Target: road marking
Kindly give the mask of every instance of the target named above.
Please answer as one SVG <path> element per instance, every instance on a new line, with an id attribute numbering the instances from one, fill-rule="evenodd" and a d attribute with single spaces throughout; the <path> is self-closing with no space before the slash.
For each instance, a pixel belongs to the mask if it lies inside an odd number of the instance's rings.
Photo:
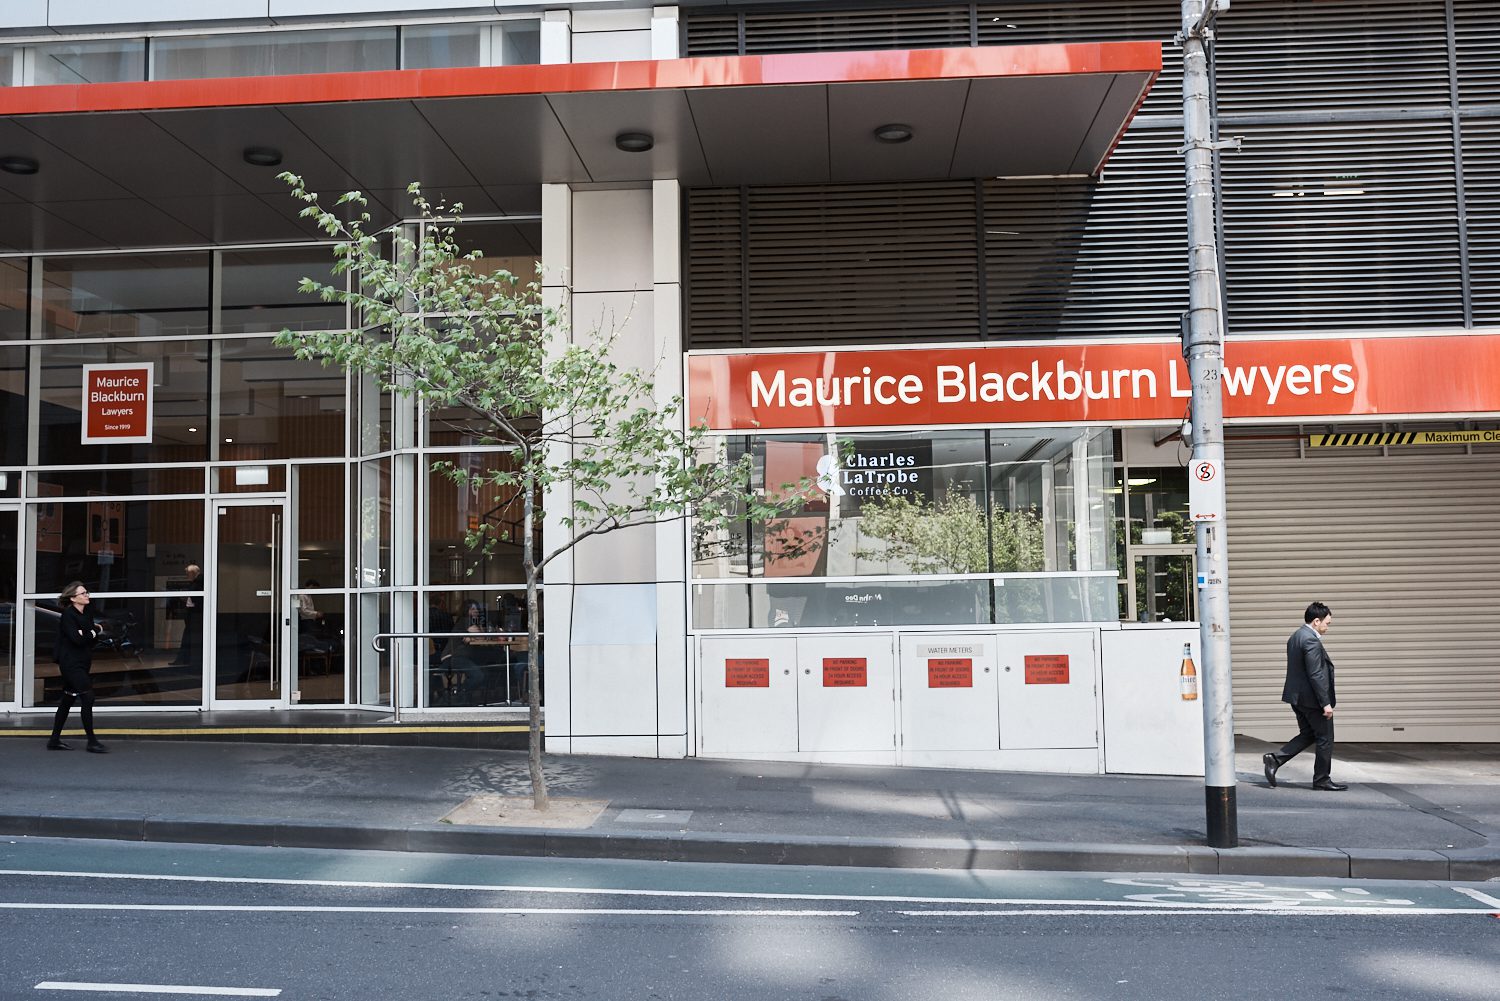
<path id="1" fill-rule="evenodd" d="M 1271 905 L 1233 905 L 1215 906 L 1195 905 L 1192 909 L 1172 908 L 1108 909 L 1099 907 L 1092 901 L 1078 907 L 1022 908 L 999 910 L 977 909 L 951 910 L 905 910 L 897 912 L 906 916 L 968 917 L 1051 916 L 1084 915 L 1129 917 L 1152 916 L 1293 916 L 1362 915 L 1385 916 L 1474 916 L 1488 913 L 1476 908 L 1433 908 L 1291 907 Z"/>
<path id="2" fill-rule="evenodd" d="M 1451 887 L 1457 892 L 1467 896 L 1500 912 L 1500 900 L 1476 890 L 1463 887 Z"/>
<path id="3" fill-rule="evenodd" d="M 845 917 L 856 916 L 861 912 L 850 910 L 773 910 L 751 909 L 729 910 L 593 908 L 445 907 L 421 907 L 338 905 L 230 905 L 208 904 L 127 904 L 0 902 L 0 910 L 141 911 L 162 912 L 324 913 L 440 914 L 494 915 L 687 916 Z"/>
<path id="4" fill-rule="evenodd" d="M 281 994 L 281 989 L 216 987 L 180 985 L 67 982 L 49 982 L 35 984 L 35 990 L 130 993 L 182 994 L 206 996 L 275 997 Z"/>

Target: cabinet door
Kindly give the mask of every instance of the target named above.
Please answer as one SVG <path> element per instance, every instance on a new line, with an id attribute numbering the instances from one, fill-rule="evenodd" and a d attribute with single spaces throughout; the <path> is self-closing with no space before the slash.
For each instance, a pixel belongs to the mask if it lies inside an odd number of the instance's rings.
<path id="1" fill-rule="evenodd" d="M 993 635 L 903 634 L 900 645 L 902 748 L 915 751 L 996 750 L 1000 746 L 995 645 Z"/>
<path id="2" fill-rule="evenodd" d="M 888 635 L 833 635 L 803 636 L 797 640 L 799 747 L 802 752 L 889 751 L 895 747 L 895 694 L 892 637 Z"/>
<path id="3" fill-rule="evenodd" d="M 1000 748 L 1006 749 L 1097 748 L 1095 631 L 1040 631 L 1003 633 L 998 636 Z"/>
<path id="4" fill-rule="evenodd" d="M 699 676 L 701 707 L 699 726 L 700 751 L 707 754 L 746 752 L 795 752 L 798 748 L 797 719 L 797 641 L 791 637 L 726 636 L 702 638 L 700 647 Z"/>

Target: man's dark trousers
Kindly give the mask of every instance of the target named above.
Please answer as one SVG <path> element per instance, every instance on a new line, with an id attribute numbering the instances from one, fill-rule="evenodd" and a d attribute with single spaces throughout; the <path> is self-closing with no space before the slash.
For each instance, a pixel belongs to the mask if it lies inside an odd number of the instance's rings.
<path id="1" fill-rule="evenodd" d="M 1299 733 L 1276 753 L 1278 767 L 1310 746 L 1316 744 L 1313 778 L 1314 784 L 1330 780 L 1334 738 L 1334 725 L 1332 719 L 1324 716 L 1322 709 L 1293 704 L 1292 708 L 1299 724 Z"/>

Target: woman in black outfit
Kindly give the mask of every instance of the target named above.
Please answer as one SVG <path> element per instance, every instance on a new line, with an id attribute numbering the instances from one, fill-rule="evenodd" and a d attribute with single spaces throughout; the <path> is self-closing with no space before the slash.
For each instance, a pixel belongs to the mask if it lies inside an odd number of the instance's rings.
<path id="1" fill-rule="evenodd" d="M 108 749 L 94 735 L 92 712 L 94 697 L 90 676 L 91 650 L 103 629 L 94 620 L 88 609 L 91 599 L 88 591 L 81 582 L 76 581 L 69 584 L 59 596 L 63 604 L 55 652 L 63 680 L 63 692 L 55 717 L 53 731 L 47 747 L 54 750 L 67 750 L 71 747 L 61 739 L 61 732 L 75 699 L 79 703 L 81 719 L 87 738 L 87 752 L 106 753 Z"/>

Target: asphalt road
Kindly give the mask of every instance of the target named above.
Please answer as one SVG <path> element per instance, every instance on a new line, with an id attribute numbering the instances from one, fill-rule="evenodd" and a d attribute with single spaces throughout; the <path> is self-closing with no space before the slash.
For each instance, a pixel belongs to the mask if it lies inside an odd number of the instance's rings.
<path id="1" fill-rule="evenodd" d="M 449 999 L 460 998 L 877 1001 L 1052 1001 L 1056 999 L 1283 999 L 1296 996 L 1492 1001 L 1500 991 L 1500 884 L 808 868 L 500 858 L 18 839 L 0 843 L 0 999 L 263 997 L 294 999 Z"/>

